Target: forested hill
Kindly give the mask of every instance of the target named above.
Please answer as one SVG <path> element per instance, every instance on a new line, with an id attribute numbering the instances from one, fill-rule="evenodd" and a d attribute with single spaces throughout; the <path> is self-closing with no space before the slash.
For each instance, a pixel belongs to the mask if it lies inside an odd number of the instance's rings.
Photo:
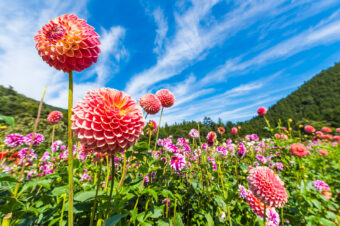
<path id="1" fill-rule="evenodd" d="M 340 62 L 332 67 L 320 73 L 305 83 L 298 89 L 268 109 L 267 116 L 272 125 L 276 125 L 279 119 L 282 121 L 282 125 L 286 127 L 286 123 L 289 118 L 293 119 L 293 127 L 298 128 L 299 125 L 308 123 L 318 128 L 325 125 L 332 127 L 340 127 Z M 30 131 L 23 131 L 27 124 L 33 124 L 38 108 L 39 102 L 18 93 L 11 88 L 6 88 L 0 85 L 0 115 L 13 116 L 16 118 L 16 127 L 13 132 L 27 133 Z M 240 133 L 241 136 L 248 134 L 256 133 L 262 136 L 270 135 L 264 130 L 265 124 L 263 118 L 257 117 L 244 122 L 234 123 L 230 122 L 227 118 L 221 119 L 217 122 L 212 121 L 209 117 L 205 117 L 203 121 L 199 123 L 202 137 L 205 137 L 208 132 L 212 130 L 216 131 L 219 126 L 225 127 L 227 132 L 227 136 L 231 136 L 230 131 L 233 126 L 241 126 Z M 191 128 L 197 128 L 197 122 L 193 121 L 184 121 L 170 126 L 166 125 L 160 131 L 160 137 L 171 135 L 175 137 L 186 137 Z M 48 113 L 53 110 L 59 110 L 63 112 L 65 116 L 57 132 L 62 139 L 66 134 L 66 118 L 67 114 L 66 110 L 44 104 L 41 115 L 41 119 L 38 130 L 42 132 L 46 133 L 51 129 L 46 120 Z M 143 140 L 148 138 L 144 137 Z"/>

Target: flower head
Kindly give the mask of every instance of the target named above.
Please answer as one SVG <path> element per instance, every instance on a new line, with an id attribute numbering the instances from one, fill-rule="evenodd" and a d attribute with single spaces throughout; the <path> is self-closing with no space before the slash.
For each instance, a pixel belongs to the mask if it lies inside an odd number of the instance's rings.
<path id="1" fill-rule="evenodd" d="M 209 146 L 213 146 L 214 142 L 214 141 L 217 137 L 216 133 L 212 131 L 210 131 L 207 135 L 206 140 L 207 138 L 207 142 Z"/>
<path id="2" fill-rule="evenodd" d="M 267 167 L 261 166 L 251 169 L 248 178 L 248 184 L 250 189 L 255 196 L 262 202 L 271 207 L 280 208 L 284 206 L 287 201 L 287 193 L 285 187 L 284 189 L 284 184 L 281 180 L 278 175 L 275 174 L 273 170 Z"/>
<path id="3" fill-rule="evenodd" d="M 236 135 L 238 131 L 239 130 L 235 127 L 232 127 L 231 132 L 233 135 Z"/>
<path id="4" fill-rule="evenodd" d="M 218 133 L 222 135 L 223 134 L 225 133 L 225 128 L 223 127 L 219 127 L 218 129 Z"/>
<path id="5" fill-rule="evenodd" d="M 38 32 L 34 39 L 36 43 L 36 48 L 39 54 L 46 63 L 58 70 L 63 70 L 64 72 L 75 71 L 79 72 L 89 67 L 96 62 L 100 51 L 99 47 L 100 43 L 98 39 L 99 35 L 95 32 L 93 27 L 87 24 L 85 20 L 80 19 L 76 16 L 72 14 L 70 15 L 65 14 L 56 18 L 45 25 Z"/>
<path id="6" fill-rule="evenodd" d="M 43 142 L 44 141 L 44 137 L 43 135 L 39 133 L 35 133 L 33 144 L 33 146 L 37 146 Z M 24 139 L 24 141 L 26 145 L 30 145 L 32 140 L 33 134 L 28 134 Z"/>
<path id="7" fill-rule="evenodd" d="M 12 148 L 20 146 L 24 143 L 24 136 L 20 134 L 16 133 L 12 134 L 10 134 L 5 138 L 4 142 L 8 147 L 12 147 Z"/>
<path id="8" fill-rule="evenodd" d="M 339 133 L 340 133 L 340 128 L 336 128 L 336 132 Z"/>
<path id="9" fill-rule="evenodd" d="M 189 133 L 189 137 L 192 138 L 198 138 L 199 136 L 199 132 L 195 129 L 191 129 Z"/>
<path id="10" fill-rule="evenodd" d="M 185 157 L 184 156 L 180 154 L 176 154 L 176 155 L 171 157 L 170 163 L 170 167 L 174 170 L 176 171 L 180 171 L 185 167 L 186 163 Z"/>
<path id="11" fill-rule="evenodd" d="M 310 134 L 315 132 L 316 131 L 314 127 L 310 125 L 306 125 L 304 128 L 304 130 L 306 133 L 310 133 Z"/>
<path id="12" fill-rule="evenodd" d="M 322 132 L 327 133 L 331 133 L 332 131 L 332 129 L 328 127 L 322 127 L 322 130 L 321 128 Z"/>
<path id="13" fill-rule="evenodd" d="M 149 123 L 148 121 L 146 128 L 147 126 L 147 130 L 149 134 L 151 131 L 151 135 L 155 134 L 158 128 L 157 127 L 157 123 L 153 120 L 149 120 Z"/>
<path id="14" fill-rule="evenodd" d="M 106 88 L 100 88 L 102 89 L 92 90 L 85 95 L 83 100 L 79 101 L 73 109 L 74 114 L 71 119 L 73 121 L 72 128 L 80 141 L 87 148 L 91 148 L 98 152 L 107 152 L 112 154 L 122 152 L 135 144 L 143 130 L 144 124 L 144 119 L 142 111 L 139 105 L 129 96 L 123 92 L 114 89 Z"/>
<path id="15" fill-rule="evenodd" d="M 308 154 L 308 150 L 307 147 L 300 143 L 295 143 L 290 146 L 290 150 L 292 154 L 298 157 L 303 157 L 307 155 Z"/>
<path id="16" fill-rule="evenodd" d="M 152 94 L 146 94 L 140 98 L 139 102 L 142 108 L 149 114 L 154 115 L 152 114 L 156 114 L 160 111 L 161 107 L 162 106 L 160 101 L 157 96 L 156 96 Z"/>
<path id="17" fill-rule="evenodd" d="M 328 155 L 328 151 L 323 149 L 320 149 L 319 152 L 320 155 L 327 156 Z"/>
<path id="18" fill-rule="evenodd" d="M 258 115 L 261 116 L 265 115 L 267 111 L 268 110 L 264 107 L 259 107 L 257 110 Z"/>
<path id="19" fill-rule="evenodd" d="M 51 111 L 47 117 L 47 121 L 52 124 L 58 124 L 63 117 L 63 114 L 59 111 L 52 111 L 52 113 Z"/>
<path id="20" fill-rule="evenodd" d="M 319 180 L 315 180 L 313 183 L 314 188 L 318 191 L 330 191 L 330 189 L 328 185 L 323 181 Z"/>
<path id="21" fill-rule="evenodd" d="M 166 89 L 162 89 L 158 91 L 157 90 L 156 95 L 160 101 L 163 107 L 170 107 L 174 104 L 175 100 L 175 99 L 174 95 L 168 90 Z"/>

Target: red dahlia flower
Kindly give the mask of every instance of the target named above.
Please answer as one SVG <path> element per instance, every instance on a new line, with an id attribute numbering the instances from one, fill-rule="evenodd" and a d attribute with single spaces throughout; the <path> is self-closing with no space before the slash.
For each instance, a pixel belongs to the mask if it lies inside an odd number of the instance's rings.
<path id="1" fill-rule="evenodd" d="M 175 100 L 175 99 L 174 95 L 168 90 L 166 89 L 162 89 L 158 91 L 157 90 L 156 95 L 160 101 L 163 107 L 170 107 L 174 104 Z"/>
<path id="2" fill-rule="evenodd" d="M 162 105 L 161 104 L 160 100 L 155 95 L 151 94 L 146 94 L 140 98 L 139 102 L 142 108 L 149 114 L 154 115 L 152 114 L 157 114 L 160 110 Z"/>
<path id="3" fill-rule="evenodd" d="M 298 157 L 303 157 L 307 155 L 308 153 L 308 151 L 307 146 L 306 148 L 303 144 L 297 143 L 295 143 L 290 146 L 290 150 L 292 154 Z"/>
<path id="4" fill-rule="evenodd" d="M 47 121 L 52 124 L 58 124 L 63 117 L 63 114 L 59 111 L 53 111 L 51 112 L 50 112 L 47 118 Z"/>
<path id="5" fill-rule="evenodd" d="M 75 71 L 79 72 L 89 67 L 96 62 L 100 51 L 99 47 L 100 43 L 98 39 L 99 35 L 95 32 L 93 27 L 87 24 L 85 20 L 80 19 L 74 15 L 69 15 L 65 14 L 56 18 L 45 25 L 38 32 L 34 39 L 36 43 L 36 48 L 39 54 L 46 63 L 58 70 L 63 70 L 64 72 Z"/>
<path id="6" fill-rule="evenodd" d="M 287 193 L 284 184 L 281 180 L 278 175 L 276 175 L 272 169 L 263 166 L 259 166 L 250 170 L 250 173 L 248 177 L 248 184 L 250 189 L 256 198 L 257 198 L 263 203 L 270 207 L 279 208 L 283 207 L 287 201 Z"/>
<path id="7" fill-rule="evenodd" d="M 257 112 L 259 116 L 262 116 L 266 114 L 267 110 L 265 107 L 261 107 L 257 109 Z"/>
<path id="8" fill-rule="evenodd" d="M 143 131 L 144 121 L 142 110 L 135 100 L 123 92 L 114 89 L 106 88 L 100 88 L 102 89 L 92 90 L 85 95 L 83 100 L 79 101 L 73 109 L 74 114 L 71 119 L 73 121 L 72 128 L 80 141 L 85 147 L 94 149 L 94 151 L 113 154 L 123 151 L 134 145 Z"/>
<path id="9" fill-rule="evenodd" d="M 304 128 L 304 129 L 306 133 L 310 133 L 310 134 L 315 132 L 316 131 L 314 127 L 310 125 L 306 125 Z"/>
<path id="10" fill-rule="evenodd" d="M 239 130 L 235 127 L 234 126 L 231 130 L 231 133 L 234 135 L 236 135 L 238 131 Z"/>

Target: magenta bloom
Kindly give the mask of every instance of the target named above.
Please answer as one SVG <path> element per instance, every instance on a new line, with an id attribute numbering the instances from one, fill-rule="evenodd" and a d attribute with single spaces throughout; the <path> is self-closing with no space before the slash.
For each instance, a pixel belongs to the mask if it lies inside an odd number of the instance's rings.
<path id="1" fill-rule="evenodd" d="M 234 135 L 236 135 L 238 131 L 239 130 L 235 127 L 234 126 L 231 130 L 231 133 Z"/>
<path id="2" fill-rule="evenodd" d="M 264 164 L 268 161 L 267 160 L 263 155 L 257 154 L 256 156 L 257 160 L 263 164 Z"/>
<path id="3" fill-rule="evenodd" d="M 12 148 L 20 146 L 24 143 L 24 136 L 20 134 L 16 133 L 12 134 L 10 134 L 5 138 L 4 142 L 7 146 Z"/>
<path id="4" fill-rule="evenodd" d="M 216 133 L 212 131 L 210 131 L 207 135 L 206 140 L 207 138 L 207 142 L 209 146 L 213 146 L 214 141 L 217 137 Z"/>
<path id="5" fill-rule="evenodd" d="M 179 154 L 175 155 L 177 156 L 172 156 L 170 161 L 170 165 L 172 169 L 176 171 L 180 171 L 185 167 L 186 163 L 185 157 L 183 155 Z"/>
<path id="6" fill-rule="evenodd" d="M 34 141 L 33 142 L 33 146 L 37 146 L 43 142 L 44 141 L 44 137 L 43 135 L 39 133 L 35 133 Z M 24 142 L 26 145 L 30 145 L 31 143 L 33 134 L 29 134 L 24 138 Z"/>
<path id="7" fill-rule="evenodd" d="M 59 111 L 52 111 L 52 113 L 51 111 L 47 117 L 47 121 L 52 124 L 58 124 L 63 117 L 63 114 Z"/>
<path id="8" fill-rule="evenodd" d="M 238 186 L 241 199 L 242 198 L 246 198 L 247 196 L 247 192 L 245 188 L 244 189 L 244 185 L 243 187 L 240 183 Z"/>
<path id="9" fill-rule="evenodd" d="M 245 145 L 241 142 L 240 142 L 237 149 L 237 153 L 236 153 L 239 158 L 243 158 L 244 157 L 246 153 L 246 149 Z"/>
<path id="10" fill-rule="evenodd" d="M 330 189 L 328 185 L 323 181 L 319 180 L 315 180 L 313 183 L 314 188 L 318 191 L 330 191 Z"/>
<path id="11" fill-rule="evenodd" d="M 268 206 L 276 208 L 281 208 L 286 204 L 287 200 L 287 193 L 284 184 L 281 180 L 278 175 L 275 174 L 273 170 L 267 167 L 260 166 L 251 170 L 248 178 L 248 183 L 249 187 L 252 192 L 260 201 L 264 203 Z"/>
<path id="12" fill-rule="evenodd" d="M 195 129 L 191 129 L 189 133 L 189 137 L 192 138 L 198 138 L 199 136 L 199 132 Z"/>
<path id="13" fill-rule="evenodd" d="M 259 116 L 262 116 L 266 114 L 267 110 L 265 107 L 262 107 L 258 108 L 257 112 Z"/>

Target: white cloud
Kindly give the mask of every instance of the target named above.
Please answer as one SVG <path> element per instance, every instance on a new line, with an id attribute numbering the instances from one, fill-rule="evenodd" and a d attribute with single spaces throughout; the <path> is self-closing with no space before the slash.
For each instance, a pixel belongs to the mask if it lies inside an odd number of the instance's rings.
<path id="1" fill-rule="evenodd" d="M 86 18 L 87 10 L 86 11 L 87 0 L 79 0 L 75 5 L 73 1 L 65 1 L 54 1 L 35 2 L 27 1 L 12 1 L 9 3 L 0 2 L 0 7 L 2 11 L 0 15 L 0 78 L 1 84 L 13 86 L 15 90 L 28 96 L 35 99 L 40 99 L 43 92 L 44 87 L 47 86 L 45 102 L 56 106 L 63 107 L 67 107 L 68 75 L 48 66 L 40 57 L 37 53 L 33 39 L 34 36 L 39 29 L 50 20 L 62 14 L 69 13 L 73 13 L 82 18 Z M 102 52 L 97 63 L 92 68 L 84 71 L 84 78 L 94 76 L 96 77 L 94 82 L 85 82 L 79 81 L 74 83 L 74 101 L 81 98 L 87 91 L 105 85 L 108 75 L 118 70 L 118 66 L 114 64 L 127 56 L 127 51 L 119 45 L 125 33 L 124 29 L 120 27 L 113 27 L 108 30 L 102 29 L 101 46 Z M 113 63 L 109 62 L 110 56 L 114 56 L 117 61 Z M 75 73 L 73 78 L 77 78 L 78 73 Z"/>
<path id="2" fill-rule="evenodd" d="M 155 45 L 154 52 L 158 54 L 162 53 L 167 32 L 168 32 L 168 24 L 163 12 L 160 8 L 157 8 L 157 9 L 152 12 L 154 13 L 152 13 L 157 26 L 156 32 Z"/>

